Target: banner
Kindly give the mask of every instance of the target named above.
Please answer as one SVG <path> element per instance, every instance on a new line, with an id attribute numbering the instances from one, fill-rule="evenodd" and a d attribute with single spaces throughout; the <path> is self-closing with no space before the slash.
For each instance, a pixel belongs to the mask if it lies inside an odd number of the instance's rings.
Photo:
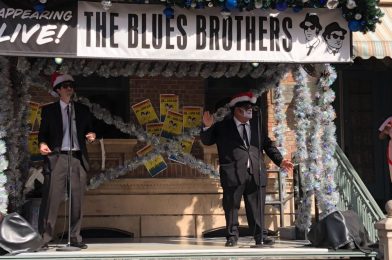
<path id="1" fill-rule="evenodd" d="M 113 3 L 109 11 L 103 10 L 101 2 L 79 1 L 69 1 L 63 5 L 56 5 L 56 10 L 46 10 L 39 14 L 26 4 L 17 9 L 17 1 L 10 6 L 6 5 L 4 0 L 0 0 L 0 15 L 1 19 L 0 36 L 0 54 L 5 55 L 34 56 L 51 56 L 122 59 L 191 61 L 248 62 L 282 62 L 286 63 L 323 62 L 351 62 L 351 34 L 341 9 L 309 8 L 296 13 L 289 9 L 283 12 L 259 9 L 243 12 L 233 10 L 228 18 L 221 15 L 221 7 L 216 7 L 201 9 L 190 9 L 173 6 L 174 18 L 168 19 L 163 13 L 164 5 L 117 3 Z"/>
<path id="2" fill-rule="evenodd" d="M 165 120 L 166 114 L 167 114 L 169 110 L 177 112 L 178 111 L 179 103 L 179 98 L 177 95 L 173 94 L 160 94 L 160 118 L 161 122 L 164 122 Z"/>
<path id="3" fill-rule="evenodd" d="M 28 5 L 20 3 L 24 1 L 13 1 L 12 6 L 8 6 L 5 1 L 0 1 L 0 55 L 32 56 L 72 57 L 77 57 L 76 49 L 77 33 L 77 1 L 68 1 L 66 5 L 56 5 L 56 9 L 45 10 L 41 13 L 35 11 L 32 3 L 30 10 Z"/>
<path id="4" fill-rule="evenodd" d="M 153 177 L 157 175 L 159 173 L 167 169 L 167 165 L 163 158 L 160 154 L 158 154 L 151 159 L 147 161 L 143 162 L 149 174 Z M 141 149 L 136 152 L 139 157 L 143 157 L 147 155 L 151 152 L 152 152 L 153 146 L 151 145 L 147 145 Z"/>
<path id="5" fill-rule="evenodd" d="M 141 125 L 145 125 L 146 123 L 159 121 L 156 113 L 149 99 L 147 99 L 134 105 L 132 105 L 132 108 L 137 118 L 137 119 Z"/>

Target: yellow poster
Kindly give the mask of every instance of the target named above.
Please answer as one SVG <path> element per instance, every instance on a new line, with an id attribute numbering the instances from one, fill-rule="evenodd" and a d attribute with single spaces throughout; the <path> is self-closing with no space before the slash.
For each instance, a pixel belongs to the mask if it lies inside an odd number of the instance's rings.
<path id="1" fill-rule="evenodd" d="M 191 139 L 185 139 L 181 141 L 181 148 L 183 152 L 183 153 L 187 153 L 189 154 L 191 152 L 192 148 L 195 138 L 194 137 Z M 181 159 L 182 158 L 176 158 L 178 157 L 172 155 L 167 158 L 175 162 L 184 163 Z"/>
<path id="2" fill-rule="evenodd" d="M 168 111 L 173 111 L 178 112 L 179 104 L 179 98 L 177 95 L 173 94 L 160 94 L 160 116 L 161 122 L 164 122 L 165 120 L 166 114 L 167 116 Z"/>
<path id="3" fill-rule="evenodd" d="M 163 123 L 163 125 L 161 133 L 161 137 L 163 138 L 170 139 L 174 139 L 174 136 L 181 135 L 183 130 L 183 115 L 177 112 L 176 112 L 169 110 L 166 115 L 165 120 Z"/>
<path id="4" fill-rule="evenodd" d="M 150 100 L 146 98 L 146 100 L 140 102 L 136 104 L 132 105 L 132 108 L 137 118 L 137 119 L 141 125 L 145 125 L 146 123 L 159 121 L 156 113 L 154 109 Z"/>
<path id="5" fill-rule="evenodd" d="M 34 130 L 34 126 L 36 122 L 37 118 L 37 113 L 40 108 L 40 107 L 39 103 L 31 102 L 29 102 L 29 108 L 28 125 L 30 131 L 32 131 Z"/>
<path id="6" fill-rule="evenodd" d="M 35 120 L 34 130 L 37 130 L 38 132 L 41 122 L 41 118 L 42 106 L 40 106 L 37 111 L 36 122 Z"/>
<path id="7" fill-rule="evenodd" d="M 185 139 L 181 141 L 181 146 L 184 153 L 190 153 L 192 149 L 192 147 L 195 139 L 194 137 L 191 139 Z"/>
<path id="8" fill-rule="evenodd" d="M 196 106 L 184 106 L 183 109 L 183 123 L 184 131 L 188 130 L 186 129 L 196 128 L 200 127 L 202 122 L 202 107 Z"/>
<path id="9" fill-rule="evenodd" d="M 163 157 L 159 154 L 149 160 L 144 162 L 144 164 L 149 174 L 153 177 L 157 175 L 159 173 L 167 169 L 167 165 Z M 152 145 L 148 145 L 136 152 L 139 157 L 143 157 L 147 155 L 152 152 L 153 148 L 153 146 Z"/>
<path id="10" fill-rule="evenodd" d="M 38 144 L 38 132 L 32 132 L 29 134 L 28 143 L 28 150 L 31 156 L 32 155 L 38 155 L 40 154 Z"/>
<path id="11" fill-rule="evenodd" d="M 161 134 L 162 129 L 163 125 L 163 123 L 149 123 L 147 124 L 146 125 L 146 130 L 147 134 L 151 134 L 150 135 L 159 137 Z"/>

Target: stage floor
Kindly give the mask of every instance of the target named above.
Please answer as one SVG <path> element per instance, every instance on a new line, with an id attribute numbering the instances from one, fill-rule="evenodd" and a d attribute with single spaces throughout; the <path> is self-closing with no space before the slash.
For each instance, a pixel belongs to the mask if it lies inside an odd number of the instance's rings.
<path id="1" fill-rule="evenodd" d="M 366 256 L 360 251 L 342 250 L 335 251 L 326 249 L 310 247 L 308 241 L 291 241 L 277 240 L 273 246 L 266 246 L 262 248 L 252 248 L 254 242 L 251 237 L 241 237 L 237 247 L 231 248 L 224 247 L 225 242 L 225 238 L 154 238 L 132 239 L 90 239 L 85 241 L 88 245 L 88 249 L 72 252 L 64 252 L 55 250 L 65 244 L 50 244 L 49 250 L 31 253 L 24 253 L 13 256 L 0 256 L 0 259 L 104 259 L 206 259 L 337 259 L 353 257 L 360 257 L 375 258 L 376 252 Z"/>

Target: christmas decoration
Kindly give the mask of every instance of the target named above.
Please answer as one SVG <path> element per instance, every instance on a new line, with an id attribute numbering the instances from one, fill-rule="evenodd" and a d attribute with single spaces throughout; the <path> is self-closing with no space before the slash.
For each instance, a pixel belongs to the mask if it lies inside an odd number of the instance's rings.
<path id="1" fill-rule="evenodd" d="M 308 131 L 310 124 L 310 117 L 312 113 L 312 103 L 309 89 L 307 85 L 307 76 L 305 71 L 302 67 L 298 67 L 293 73 L 296 84 L 294 88 L 294 98 L 295 106 L 294 111 L 296 131 L 296 141 L 297 149 L 294 157 L 295 163 L 300 165 L 299 169 L 299 173 L 301 180 L 301 185 L 303 197 L 302 201 L 298 201 L 299 207 L 296 219 L 296 226 L 302 230 L 307 230 L 311 224 L 311 210 L 312 202 L 311 197 L 313 193 L 313 185 L 314 179 L 312 175 L 310 175 L 308 170 L 303 166 L 309 156 L 308 154 L 307 141 L 309 132 Z"/>
<path id="2" fill-rule="evenodd" d="M 307 84 L 307 76 L 305 71 L 301 66 L 289 64 L 261 64 L 255 67 L 248 63 L 191 63 L 169 62 L 140 62 L 108 61 L 104 62 L 95 60 L 64 60 L 60 72 L 65 73 L 88 76 L 94 73 L 102 77 L 119 76 L 137 76 L 141 77 L 161 75 L 167 77 L 184 77 L 188 76 L 208 78 L 208 77 L 239 76 L 243 77 L 247 75 L 256 78 L 263 78 L 263 82 L 269 82 L 252 90 L 253 96 L 258 97 L 268 90 L 275 88 L 275 110 L 277 125 L 274 130 L 278 146 L 282 153 L 286 152 L 284 148 L 285 116 L 283 109 L 283 99 L 279 82 L 288 71 L 292 69 L 296 82 L 294 99 L 296 104 L 294 111 L 296 122 L 296 133 L 297 150 L 295 156 L 295 162 L 302 165 L 300 173 L 302 186 L 302 191 L 305 195 L 301 201 L 296 224 L 301 230 L 309 228 L 311 221 L 311 197 L 314 193 L 318 199 L 320 209 L 327 214 L 334 211 L 336 206 L 337 196 L 333 179 L 333 172 L 337 165 L 332 159 L 336 143 L 335 132 L 335 127 L 333 123 L 334 112 L 330 104 L 334 98 L 333 92 L 329 87 L 335 79 L 336 75 L 331 67 L 327 66 L 318 70 L 323 73 L 318 86 L 317 103 L 313 104 Z M 199 133 L 199 129 L 190 129 L 184 134 L 163 144 L 157 137 L 149 135 L 140 127 L 132 123 L 124 123 L 120 118 L 112 116 L 110 112 L 84 98 L 79 97 L 78 101 L 88 106 L 94 116 L 108 124 L 113 125 L 121 131 L 134 136 L 140 141 L 149 143 L 154 147 L 152 152 L 147 156 L 134 158 L 128 161 L 121 167 L 106 170 L 91 179 L 89 189 L 95 188 L 107 181 L 117 178 L 138 167 L 158 154 L 174 157 L 183 162 L 188 166 L 212 177 L 217 177 L 217 172 L 210 166 L 188 154 L 184 154 L 179 143 Z M 40 78 L 42 74 L 49 75 L 58 67 L 47 59 L 37 59 L 31 65 L 26 58 L 19 58 L 18 69 L 24 76 L 26 85 L 34 84 L 36 86 L 45 81 Z M 222 120 L 230 111 L 228 103 L 214 114 L 215 120 Z M 51 88 L 47 83 L 40 86 L 46 89 Z M 287 173 L 282 173 L 285 178 Z"/>
<path id="3" fill-rule="evenodd" d="M 7 153 L 6 141 L 7 135 L 10 129 L 11 116 L 10 109 L 12 106 L 12 102 L 10 92 L 9 69 L 9 64 L 8 59 L 4 57 L 0 57 L 0 76 L 2 79 L 0 82 L 0 94 L 2 97 L 0 104 L 0 212 L 3 214 L 7 214 L 8 202 L 8 192 L 6 188 L 7 179 L 6 174 L 9 164 L 6 153 Z"/>
<path id="4" fill-rule="evenodd" d="M 276 125 L 273 129 L 273 131 L 275 138 L 276 146 L 281 153 L 284 158 L 287 153 L 285 146 L 284 137 L 285 139 L 285 133 L 287 129 L 286 126 L 286 115 L 284 109 L 284 99 L 282 93 L 282 87 L 279 83 L 273 91 L 275 104 L 274 108 Z M 286 197 L 286 178 L 288 174 L 284 169 L 280 169 L 281 183 L 283 192 L 281 195 L 283 199 Z"/>

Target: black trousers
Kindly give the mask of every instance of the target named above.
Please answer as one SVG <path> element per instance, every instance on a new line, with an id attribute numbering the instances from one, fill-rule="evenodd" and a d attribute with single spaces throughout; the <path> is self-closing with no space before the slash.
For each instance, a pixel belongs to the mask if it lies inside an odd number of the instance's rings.
<path id="1" fill-rule="evenodd" d="M 265 186 L 259 188 L 256 184 L 254 179 L 254 175 L 252 175 L 247 172 L 246 182 L 241 185 L 233 187 L 223 187 L 223 207 L 225 214 L 227 233 L 226 238 L 238 240 L 239 235 L 239 231 L 238 210 L 239 212 L 242 197 L 244 197 L 245 209 L 249 228 L 257 242 L 264 238 L 263 232 L 265 197 Z M 259 192 L 261 192 L 262 197 L 260 204 Z M 260 212 L 262 215 L 262 223 L 260 223 Z"/>
<path id="2" fill-rule="evenodd" d="M 41 231 L 45 242 L 50 242 L 53 238 L 55 230 L 55 226 L 58 215 L 58 210 L 61 203 L 64 200 L 66 192 L 68 176 L 68 154 L 54 154 L 47 157 L 49 158 L 48 162 L 51 170 L 49 177 L 44 179 L 50 183 L 45 186 L 46 190 L 43 195 L 45 196 L 41 205 L 40 213 L 42 217 L 42 224 Z M 82 238 L 80 234 L 83 214 L 82 207 L 86 186 L 86 182 L 87 174 L 81 163 L 81 159 L 78 155 L 71 158 L 71 176 L 70 180 L 72 189 L 71 204 L 71 227 L 70 234 L 71 240 L 81 242 Z"/>

